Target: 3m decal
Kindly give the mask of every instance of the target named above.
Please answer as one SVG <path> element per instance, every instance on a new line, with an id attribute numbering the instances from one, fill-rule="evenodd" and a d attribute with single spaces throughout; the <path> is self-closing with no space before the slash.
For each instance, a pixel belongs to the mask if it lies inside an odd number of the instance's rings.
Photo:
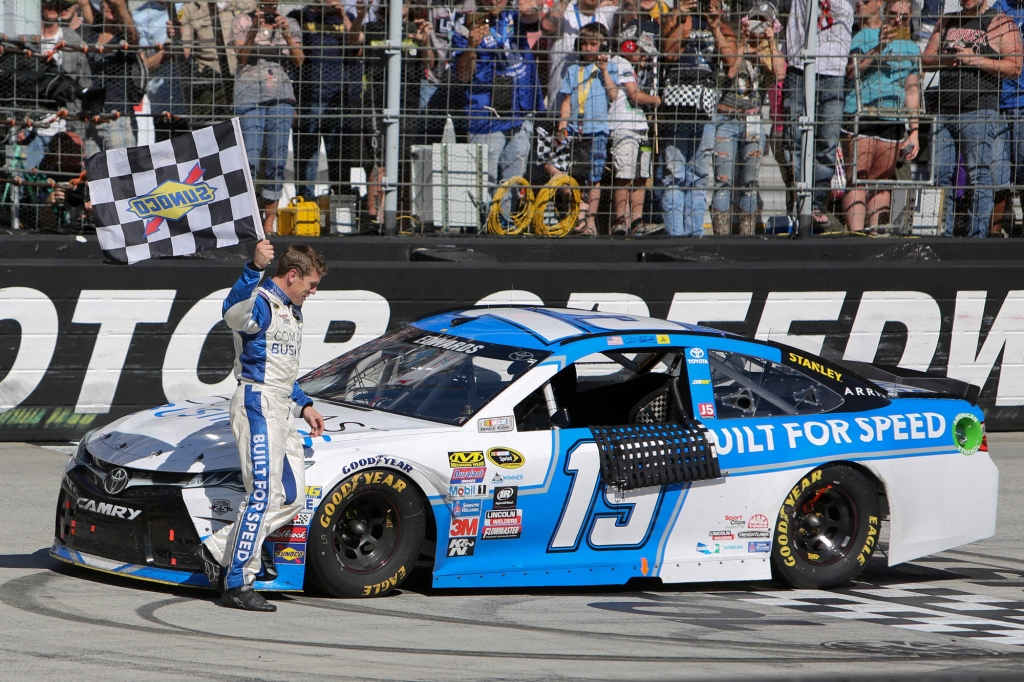
<path id="1" fill-rule="evenodd" d="M 475 550 L 476 538 L 451 538 L 448 543 L 447 557 L 456 557 L 473 556 Z"/>
<path id="2" fill-rule="evenodd" d="M 485 465 L 485 460 L 483 451 L 457 451 L 448 453 L 449 467 L 453 468 L 477 466 Z"/>
<path id="3" fill-rule="evenodd" d="M 525 463 L 525 459 L 523 455 L 516 451 L 508 448 L 490 448 L 487 452 L 486 457 L 495 465 L 501 468 L 508 469 L 514 469 L 522 467 Z"/>
<path id="4" fill-rule="evenodd" d="M 478 534 L 479 522 L 479 517 L 468 517 L 464 518 L 452 518 L 449 530 L 449 537 L 474 537 Z"/>

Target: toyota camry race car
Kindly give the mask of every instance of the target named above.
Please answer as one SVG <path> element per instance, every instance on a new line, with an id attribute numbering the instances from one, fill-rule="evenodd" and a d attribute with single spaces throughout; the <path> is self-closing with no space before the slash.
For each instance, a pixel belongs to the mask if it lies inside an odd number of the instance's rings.
<path id="1" fill-rule="evenodd" d="M 818 588 L 838 585 L 855 577 L 878 547 L 882 520 L 889 520 L 888 559 L 890 566 L 991 536 L 995 531 L 998 473 L 988 454 L 976 386 L 909 371 L 824 359 L 801 350 L 682 323 L 594 311 L 512 307 L 471 309 L 431 316 L 356 348 L 299 379 L 326 419 L 326 433 L 313 439 L 304 428 L 306 508 L 266 540 L 257 589 L 292 592 L 311 585 L 338 596 L 377 596 L 395 589 L 416 565 L 429 567 L 435 588 L 619 584 L 638 576 L 667 582 L 777 579 L 795 587 Z M 190 550 L 233 519 L 244 494 L 225 396 L 162 406 L 127 416 L 86 436 L 66 468 L 56 512 L 53 557 L 77 565 L 163 583 L 208 586 Z"/>

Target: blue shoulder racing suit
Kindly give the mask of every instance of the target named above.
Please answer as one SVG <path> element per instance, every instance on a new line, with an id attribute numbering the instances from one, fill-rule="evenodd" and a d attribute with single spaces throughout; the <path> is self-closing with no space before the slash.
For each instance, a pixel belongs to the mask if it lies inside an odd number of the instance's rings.
<path id="1" fill-rule="evenodd" d="M 246 263 L 243 273 L 232 288 L 223 304 L 223 318 L 234 333 L 235 352 L 234 373 L 239 382 L 230 404 L 231 427 L 239 449 L 242 476 L 248 496 L 240 503 L 236 522 L 222 528 L 204 542 L 216 558 L 226 568 L 225 587 L 231 589 L 252 583 L 261 566 L 261 548 L 267 535 L 288 522 L 305 505 L 303 446 L 295 428 L 295 419 L 311 401 L 297 385 L 302 325 L 301 311 L 271 279 L 261 280 L 263 273 Z"/>

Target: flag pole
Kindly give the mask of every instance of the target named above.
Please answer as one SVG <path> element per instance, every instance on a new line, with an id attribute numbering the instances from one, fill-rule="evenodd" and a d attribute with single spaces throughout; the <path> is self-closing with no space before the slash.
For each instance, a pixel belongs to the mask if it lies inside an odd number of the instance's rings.
<path id="1" fill-rule="evenodd" d="M 384 121 L 386 126 L 385 145 L 385 176 L 383 181 L 384 197 L 384 234 L 391 236 L 398 234 L 397 218 L 398 196 L 400 114 L 402 85 L 402 0 L 389 0 L 388 19 L 388 34 L 386 47 L 387 61 L 387 80 L 386 105 Z"/>

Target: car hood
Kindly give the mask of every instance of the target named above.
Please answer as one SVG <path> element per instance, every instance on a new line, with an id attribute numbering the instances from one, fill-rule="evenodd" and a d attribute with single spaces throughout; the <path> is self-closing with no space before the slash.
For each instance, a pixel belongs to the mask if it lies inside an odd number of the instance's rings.
<path id="1" fill-rule="evenodd" d="M 89 451 L 94 457 L 114 465 L 154 471 L 190 473 L 239 469 L 239 454 L 230 426 L 229 399 L 221 397 L 170 404 L 128 415 L 95 432 L 88 444 Z M 358 409 L 318 402 L 316 407 L 324 416 L 326 427 L 324 436 L 314 439 L 307 437 L 308 427 L 302 419 L 296 419 L 296 426 L 304 440 L 308 457 L 311 446 L 325 442 L 362 441 L 397 435 L 412 435 L 422 432 L 433 432 L 455 428 L 428 421 L 371 410 Z"/>

